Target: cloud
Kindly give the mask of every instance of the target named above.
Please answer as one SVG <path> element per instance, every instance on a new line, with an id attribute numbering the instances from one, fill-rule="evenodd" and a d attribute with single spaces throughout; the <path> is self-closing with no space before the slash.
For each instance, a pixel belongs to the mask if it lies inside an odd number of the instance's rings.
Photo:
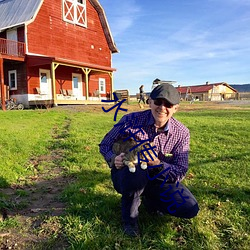
<path id="1" fill-rule="evenodd" d="M 128 0 L 124 1 L 118 0 L 111 0 L 113 1 L 112 5 L 108 5 L 109 0 L 107 0 L 107 4 L 105 5 L 113 7 L 111 8 L 106 8 L 105 11 L 111 27 L 112 33 L 115 39 L 118 36 L 120 36 L 127 30 L 132 26 L 135 21 L 141 10 L 139 5 L 138 4 L 137 5 L 135 0 Z M 106 0 L 102 0 L 103 4 L 104 5 L 106 1 Z"/>
<path id="2" fill-rule="evenodd" d="M 107 0 L 100 0 L 100 2 L 106 2 L 106 7 L 104 6 L 113 35 L 120 52 L 121 53 L 113 55 L 113 66 L 118 69 L 114 75 L 116 88 L 128 88 L 132 93 L 138 92 L 138 86 L 141 82 L 145 84 L 145 90 L 151 87 L 153 79 L 158 78 L 165 80 L 176 80 L 181 83 L 192 84 L 202 83 L 208 80 L 212 82 L 225 81 L 246 81 L 249 77 L 249 69 L 247 68 L 250 52 L 250 38 L 249 34 L 250 18 L 250 0 L 209 0 L 206 2 L 194 1 L 186 2 L 181 4 L 174 1 L 167 5 L 164 1 L 159 1 L 158 5 L 148 6 L 148 1 L 142 1 L 130 0 L 126 1 L 116 0 L 112 0 L 112 4 Z"/>

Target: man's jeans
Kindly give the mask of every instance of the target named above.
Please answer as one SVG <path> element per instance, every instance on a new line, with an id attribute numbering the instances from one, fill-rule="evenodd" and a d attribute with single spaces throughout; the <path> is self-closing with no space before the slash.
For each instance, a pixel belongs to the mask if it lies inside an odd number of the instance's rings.
<path id="1" fill-rule="evenodd" d="M 111 171 L 111 176 L 115 190 L 122 195 L 122 218 L 124 223 L 132 224 L 136 222 L 139 214 L 138 209 L 141 202 L 140 197 L 142 194 L 145 198 L 145 202 L 148 210 L 154 211 L 158 211 L 164 214 L 168 214 L 182 218 L 191 218 L 196 216 L 199 210 L 199 208 L 196 200 L 190 191 L 181 183 L 170 183 L 166 182 L 161 188 L 164 178 L 160 178 L 150 181 L 147 175 L 148 170 L 143 170 L 138 166 L 135 173 L 129 172 L 128 167 L 124 167 L 118 171 L 114 166 Z"/>

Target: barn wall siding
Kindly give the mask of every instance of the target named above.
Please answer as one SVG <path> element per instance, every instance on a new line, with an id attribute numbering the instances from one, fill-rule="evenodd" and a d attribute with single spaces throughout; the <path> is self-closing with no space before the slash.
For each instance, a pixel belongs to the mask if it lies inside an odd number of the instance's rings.
<path id="1" fill-rule="evenodd" d="M 17 63 L 5 62 L 4 64 L 5 72 L 4 76 L 4 80 L 7 86 L 9 85 L 8 72 L 8 71 L 12 70 L 16 70 L 17 76 L 17 90 L 9 90 L 9 94 L 11 95 L 15 95 L 27 93 L 27 86 L 26 71 L 26 67 L 25 63 Z"/>
<path id="2" fill-rule="evenodd" d="M 17 33 L 18 41 L 21 42 L 25 42 L 24 30 L 24 26 L 17 28 Z"/>
<path id="3" fill-rule="evenodd" d="M 4 32 L 0 32 L 0 38 L 6 39 L 7 35 L 6 37 L 6 31 L 2 31 Z"/>
<path id="4" fill-rule="evenodd" d="M 34 22 L 28 25 L 27 29 L 28 45 L 29 53 L 41 54 L 49 56 L 62 58 L 105 66 L 111 67 L 111 54 L 97 13 L 93 6 L 87 0 L 87 20 L 88 26 L 86 28 L 63 21 L 62 12 L 62 1 L 55 1 L 45 0 Z"/>
<path id="5" fill-rule="evenodd" d="M 100 74 L 96 75 L 91 75 L 90 78 L 90 82 L 91 84 L 89 86 L 89 96 L 94 96 L 95 91 L 98 90 L 99 90 L 99 78 L 104 78 L 106 83 L 106 91 L 108 94 L 111 90 L 111 82 L 110 77 L 106 74 Z M 101 94 L 101 97 L 106 97 L 106 94 Z"/>
<path id="6" fill-rule="evenodd" d="M 39 71 L 39 67 L 29 67 L 27 68 L 28 82 L 28 93 L 33 94 L 37 94 L 36 87 L 38 87 L 40 86 Z M 49 69 L 49 67 L 44 66 L 40 67 L 44 69 Z"/>

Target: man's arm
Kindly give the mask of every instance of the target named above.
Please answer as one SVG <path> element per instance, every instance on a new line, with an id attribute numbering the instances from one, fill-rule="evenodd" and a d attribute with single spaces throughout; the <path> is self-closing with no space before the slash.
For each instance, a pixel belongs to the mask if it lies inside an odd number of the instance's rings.
<path id="1" fill-rule="evenodd" d="M 120 131 L 125 127 L 126 115 L 121 118 L 121 120 L 116 124 L 120 124 L 118 125 L 113 127 L 105 136 L 99 145 L 99 149 L 105 160 L 106 160 L 110 167 L 113 167 L 116 155 L 113 153 L 112 148 L 113 145 L 116 140 L 117 140 L 121 133 Z"/>
<path id="2" fill-rule="evenodd" d="M 172 155 L 170 156 L 166 156 L 164 155 L 160 152 L 158 156 L 155 160 L 148 163 L 149 167 L 150 165 L 152 166 L 162 164 L 162 167 L 157 171 L 152 171 L 153 174 L 154 172 L 154 176 L 157 174 L 162 173 L 162 177 L 165 178 L 167 177 L 167 181 L 173 183 L 183 180 L 185 176 L 188 169 L 188 161 L 189 149 L 190 135 L 188 130 L 186 130 L 182 135 L 182 136 L 177 142 L 174 147 L 172 151 Z"/>

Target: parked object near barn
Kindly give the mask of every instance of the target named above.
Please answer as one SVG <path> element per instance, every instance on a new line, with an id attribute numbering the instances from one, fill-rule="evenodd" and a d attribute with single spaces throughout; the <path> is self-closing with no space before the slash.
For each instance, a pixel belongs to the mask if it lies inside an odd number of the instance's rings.
<path id="1" fill-rule="evenodd" d="M 2 106 L 2 101 L 0 98 L 0 109 L 9 110 L 22 110 L 24 109 L 24 105 L 21 103 L 17 103 L 17 101 L 16 100 L 11 98 L 11 99 L 5 101 L 4 104 L 4 109 Z"/>
<path id="2" fill-rule="evenodd" d="M 22 110 L 24 109 L 24 105 L 22 103 L 18 103 L 16 100 L 11 98 L 12 99 L 7 100 L 6 103 L 6 109 L 9 110 Z"/>
<path id="3" fill-rule="evenodd" d="M 117 53 L 118 51 L 113 39 L 104 11 L 98 0 L 62 0 L 58 1 L 44 0 L 4 0 L 0 2 L 0 77 L 1 95 L 4 103 L 5 99 L 13 98 L 27 106 L 50 101 L 53 105 L 62 104 L 82 104 L 100 102 L 113 92 L 113 72 L 116 70 L 111 66 L 112 58 L 112 53 Z M 70 93 L 66 96 L 60 93 L 63 89 Z M 99 96 L 95 95 L 97 89 Z M 40 88 L 40 94 L 36 91 Z"/>

